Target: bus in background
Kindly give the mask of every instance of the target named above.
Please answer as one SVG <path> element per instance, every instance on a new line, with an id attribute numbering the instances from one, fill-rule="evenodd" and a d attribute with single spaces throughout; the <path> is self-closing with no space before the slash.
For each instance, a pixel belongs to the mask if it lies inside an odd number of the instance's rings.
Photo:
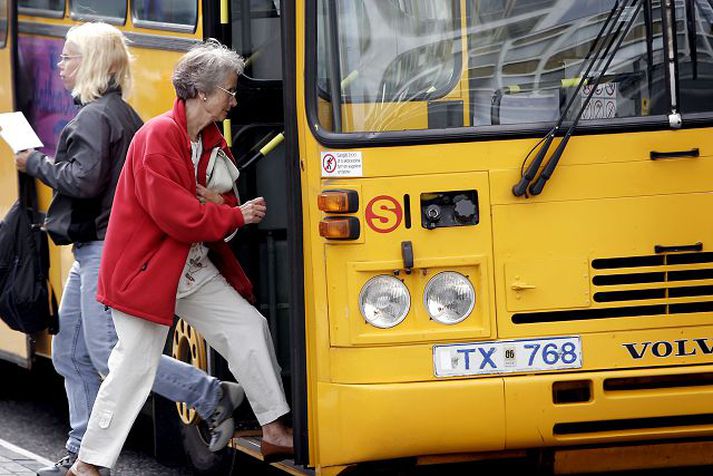
<path id="1" fill-rule="evenodd" d="M 241 231 L 232 246 L 256 284 L 260 309 L 269 320 L 292 405 L 296 458 L 276 465 L 293 473 L 312 467 L 317 474 L 336 475 L 347 469 L 369 473 L 385 462 L 391 469 L 498 457 L 534 461 L 555 472 L 587 472 L 713 464 L 713 259 L 712 236 L 713 116 L 713 8 L 708 0 L 325 0 L 282 2 L 278 0 L 154 1 L 21 0 L 18 25 L 21 68 L 15 80 L 17 103 L 31 118 L 46 144 L 72 109 L 59 85 L 50 83 L 51 50 L 74 22 L 97 18 L 115 23 L 132 40 L 137 62 L 133 104 L 145 120 L 167 108 L 172 97 L 169 77 L 174 61 L 195 41 L 214 36 L 249 59 L 245 74 L 239 81 L 238 105 L 224 126 L 242 171 L 241 196 L 265 195 L 271 211 L 259 226 Z M 205 451 L 205 429 L 190 408 L 178 404 L 178 418 L 153 400 L 157 448 L 172 448 L 170 424 L 181 421 L 184 448 L 197 471 L 228 471 L 232 451 L 259 454 L 250 409 L 239 409 L 240 427 L 229 449 L 215 455 Z M 224 379 L 227 367 L 191 328 L 178 319 L 167 351 Z M 49 354 L 49 340 L 41 335 L 19 363 Z M 53 283 L 60 288 L 64 252 L 53 248 Z M 3 170 L 2 185 L 15 181 L 14 170 Z M 2 350 L 10 333 L 0 332 Z"/>
<path id="2" fill-rule="evenodd" d="M 135 85 L 130 102 L 145 121 L 170 107 L 174 96 L 170 81 L 173 63 L 196 41 L 202 38 L 202 26 L 198 20 L 197 5 L 172 8 L 152 2 L 133 2 L 131 15 L 127 15 L 128 4 L 124 2 L 35 0 L 22 0 L 18 2 L 11 2 L 18 11 L 18 34 L 12 38 L 17 49 L 18 66 L 16 71 L 15 94 L 17 109 L 23 111 L 43 142 L 43 152 L 52 156 L 61 130 L 77 111 L 77 106 L 63 86 L 58 73 L 58 63 L 67 30 L 80 21 L 100 20 L 116 25 L 124 31 L 130 39 L 136 60 L 133 68 Z M 50 338 L 46 334 L 32 339 L 21 337 L 22 345 L 7 347 L 6 340 L 17 340 L 18 334 L 10 333 L 3 326 L 0 335 L 0 350 L 8 359 L 28 367 L 34 355 L 50 356 Z M 73 260 L 69 248 L 62 249 L 53 246 L 51 250 L 51 284 L 58 298 Z M 11 170 L 12 160 L 3 160 L 3 191 L 12 192 L 5 184 L 14 184 L 15 173 Z M 40 204 L 45 210 L 51 198 L 51 190 L 39 183 Z M 1 204 L 7 208 L 14 200 L 14 194 L 10 194 Z M 13 98 L 12 93 L 2 97 Z"/>

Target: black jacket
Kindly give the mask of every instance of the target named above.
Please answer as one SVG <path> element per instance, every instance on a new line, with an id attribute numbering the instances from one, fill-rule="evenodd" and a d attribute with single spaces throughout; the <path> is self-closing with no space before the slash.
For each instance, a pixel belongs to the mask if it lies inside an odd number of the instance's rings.
<path id="1" fill-rule="evenodd" d="M 80 242 L 104 240 L 116 186 L 132 138 L 142 124 L 140 117 L 121 97 L 121 90 L 114 88 L 101 97 L 83 106 L 75 117 L 62 129 L 54 159 L 36 151 L 30 155 L 26 166 L 27 172 L 55 190 L 54 200 L 70 200 L 72 212 L 69 234 L 71 241 Z"/>

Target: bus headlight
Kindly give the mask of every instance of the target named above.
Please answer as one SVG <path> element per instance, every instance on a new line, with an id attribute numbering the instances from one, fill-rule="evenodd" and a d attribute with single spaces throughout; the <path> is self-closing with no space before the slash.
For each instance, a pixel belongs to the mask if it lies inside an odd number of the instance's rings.
<path id="1" fill-rule="evenodd" d="M 410 309 L 410 296 L 407 287 L 397 278 L 386 275 L 380 275 L 372 278 L 365 283 L 360 292 L 359 303 L 362 315 L 369 324 L 382 329 L 391 328 L 402 322 Z"/>
<path id="2" fill-rule="evenodd" d="M 475 305 L 475 291 L 468 278 L 458 272 L 441 272 L 433 277 L 426 286 L 424 293 L 424 304 L 428 313 L 432 319 L 443 324 L 456 324 L 468 317 Z"/>

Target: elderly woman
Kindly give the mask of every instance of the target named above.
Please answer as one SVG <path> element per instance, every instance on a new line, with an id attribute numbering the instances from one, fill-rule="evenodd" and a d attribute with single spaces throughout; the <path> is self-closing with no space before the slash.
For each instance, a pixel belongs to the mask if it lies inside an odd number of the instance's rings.
<path id="1" fill-rule="evenodd" d="M 100 389 L 77 461 L 70 471 L 75 475 L 96 474 L 96 466 L 113 467 L 131 427 L 148 394 L 174 313 L 180 316 L 201 333 L 208 343 L 226 359 L 233 374 L 242 385 L 263 431 L 263 453 L 268 461 L 292 455 L 292 432 L 278 419 L 289 412 L 266 319 L 248 302 L 254 300 L 251 285 L 224 240 L 240 227 L 261 222 L 266 212 L 266 204 L 260 197 L 239 205 L 231 186 L 235 171 L 231 153 L 214 122 L 225 120 L 230 109 L 236 105 L 235 93 L 237 80 L 243 69 L 243 61 L 237 54 L 212 39 L 190 50 L 177 64 L 172 78 L 177 97 L 172 110 L 146 123 L 134 137 L 118 184 L 100 269 L 98 299 L 111 308 L 119 339 L 110 359 L 110 372 Z M 215 190 L 212 185 L 216 173 L 224 186 Z"/>
<path id="2" fill-rule="evenodd" d="M 109 373 L 108 360 L 117 338 L 111 313 L 96 300 L 99 266 L 115 190 L 131 139 L 143 123 L 124 98 L 131 88 L 130 56 L 125 39 L 119 29 L 104 23 L 85 23 L 68 31 L 58 66 L 62 82 L 80 106 L 79 113 L 62 129 L 54 159 L 36 151 L 21 152 L 14 157 L 18 169 L 35 177 L 54 189 L 54 197 L 47 216 L 47 228 L 56 244 L 73 244 L 74 261 L 66 281 L 59 313 L 60 331 L 53 339 L 52 360 L 57 371 L 65 380 L 71 428 L 66 445 L 67 454 L 54 465 L 39 469 L 39 476 L 64 476 L 75 461 L 103 375 Z M 232 415 L 235 406 L 241 402 L 244 394 L 239 385 L 218 380 L 185 363 L 164 356 L 160 359 L 154 390 L 170 400 L 190 403 L 209 424 L 211 431 L 210 448 L 215 451 L 226 445 L 234 430 Z"/>

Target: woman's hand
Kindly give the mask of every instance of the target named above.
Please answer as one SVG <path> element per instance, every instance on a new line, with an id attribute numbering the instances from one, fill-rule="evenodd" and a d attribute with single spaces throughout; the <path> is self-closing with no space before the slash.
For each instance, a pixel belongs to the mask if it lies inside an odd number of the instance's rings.
<path id="1" fill-rule="evenodd" d="M 26 172 L 26 164 L 29 157 L 34 151 L 34 149 L 26 149 L 28 150 L 21 151 L 14 155 L 14 159 L 15 165 L 17 169 L 21 172 Z"/>
<path id="2" fill-rule="evenodd" d="M 201 203 L 211 202 L 217 204 L 224 204 L 224 200 L 222 196 L 218 193 L 211 190 L 199 184 L 197 186 L 197 197 Z"/>
<path id="3" fill-rule="evenodd" d="M 239 206 L 242 212 L 245 224 L 256 224 L 262 221 L 266 213 L 266 203 L 263 197 L 257 197 Z"/>

